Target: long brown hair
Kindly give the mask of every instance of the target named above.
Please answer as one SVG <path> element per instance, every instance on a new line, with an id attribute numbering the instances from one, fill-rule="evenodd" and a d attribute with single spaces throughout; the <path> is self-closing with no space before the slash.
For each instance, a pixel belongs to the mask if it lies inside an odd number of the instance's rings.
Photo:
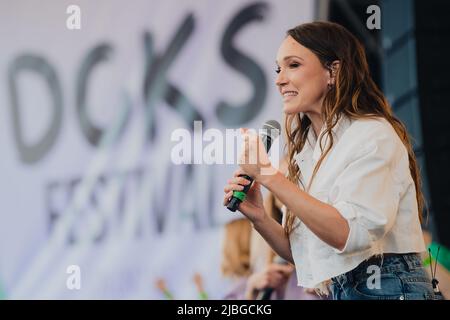
<path id="1" fill-rule="evenodd" d="M 335 61 L 339 61 L 340 65 L 335 74 L 335 85 L 331 87 L 324 98 L 322 108 L 322 117 L 324 124 L 324 129 L 318 140 L 322 150 L 322 154 L 314 169 L 308 186 L 302 186 L 307 192 L 322 162 L 333 146 L 333 139 L 332 130 L 342 116 L 345 115 L 351 119 L 370 118 L 384 118 L 391 124 L 408 151 L 410 172 L 415 184 L 419 218 L 422 223 L 422 213 L 424 206 L 424 199 L 421 189 L 420 173 L 410 139 L 404 125 L 395 117 L 391 108 L 381 91 L 371 78 L 364 49 L 358 40 L 346 29 L 342 26 L 331 22 L 313 22 L 300 25 L 287 31 L 287 36 L 290 36 L 303 46 L 312 51 L 318 58 L 324 67 L 332 71 L 331 65 Z M 307 116 L 302 117 L 298 114 L 286 115 L 285 122 L 288 162 L 288 179 L 296 184 L 300 181 L 301 172 L 294 160 L 294 155 L 302 150 L 306 142 L 308 130 L 312 130 L 311 122 Z M 289 234 L 293 229 L 295 216 L 288 209 L 285 230 Z M 324 151 L 322 147 L 322 140 L 326 136 L 329 142 Z"/>
<path id="2" fill-rule="evenodd" d="M 250 222 L 248 219 L 242 218 L 243 219 L 234 220 L 226 224 L 222 250 L 221 270 L 223 275 L 231 278 L 238 277 L 247 276 L 251 273 L 250 264 L 250 244 L 252 227 Z"/>

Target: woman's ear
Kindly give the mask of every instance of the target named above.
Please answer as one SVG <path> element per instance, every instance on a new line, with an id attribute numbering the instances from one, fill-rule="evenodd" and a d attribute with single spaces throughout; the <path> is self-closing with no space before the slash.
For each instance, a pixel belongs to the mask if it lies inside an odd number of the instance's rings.
<path id="1" fill-rule="evenodd" d="M 336 77 L 338 71 L 340 67 L 340 61 L 338 60 L 336 60 L 329 64 L 329 68 L 328 68 L 330 72 L 330 85 L 334 86 L 335 85 Z"/>

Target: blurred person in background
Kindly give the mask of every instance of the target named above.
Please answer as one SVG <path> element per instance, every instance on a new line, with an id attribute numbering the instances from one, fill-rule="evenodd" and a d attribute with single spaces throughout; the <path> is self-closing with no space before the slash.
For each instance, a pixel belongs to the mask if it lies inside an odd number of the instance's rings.
<path id="1" fill-rule="evenodd" d="M 230 288 L 224 298 L 236 300 L 244 299 L 246 282 L 248 277 L 251 273 L 250 264 L 250 252 L 251 230 L 252 230 L 250 222 L 244 218 L 240 218 L 226 223 L 224 227 L 224 236 L 222 242 L 222 251 L 221 272 L 224 277 L 230 280 Z"/>
<path id="2" fill-rule="evenodd" d="M 159 292 L 161 292 L 165 299 L 170 300 L 174 300 L 174 296 L 173 295 L 170 291 L 165 280 L 162 278 L 157 278 L 155 282 L 155 287 L 157 288 Z"/>
<path id="3" fill-rule="evenodd" d="M 198 298 L 201 300 L 208 300 L 208 295 L 204 287 L 203 278 L 200 273 L 195 273 L 193 277 L 193 281 L 195 285 L 198 294 Z"/>

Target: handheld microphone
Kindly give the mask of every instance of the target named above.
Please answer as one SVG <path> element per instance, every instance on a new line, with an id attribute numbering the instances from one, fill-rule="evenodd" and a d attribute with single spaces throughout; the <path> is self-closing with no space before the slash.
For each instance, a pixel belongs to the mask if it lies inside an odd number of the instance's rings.
<path id="1" fill-rule="evenodd" d="M 267 152 L 269 152 L 273 141 L 278 137 L 281 130 L 280 124 L 275 120 L 268 120 L 263 126 L 261 136 L 260 136 L 263 143 Z M 245 200 L 246 195 L 252 184 L 253 180 L 250 176 L 246 175 L 240 175 L 240 177 L 243 177 L 251 182 L 250 184 L 246 185 L 242 191 L 234 191 L 231 199 L 227 206 L 230 211 L 235 212 L 238 208 L 241 202 Z"/>

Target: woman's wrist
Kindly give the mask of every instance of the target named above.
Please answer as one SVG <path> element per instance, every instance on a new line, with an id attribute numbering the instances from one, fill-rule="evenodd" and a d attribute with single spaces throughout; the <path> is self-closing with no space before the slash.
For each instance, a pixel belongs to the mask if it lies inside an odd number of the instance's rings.
<path id="1" fill-rule="evenodd" d="M 275 168 L 271 166 L 267 167 L 265 167 L 260 169 L 260 174 L 255 177 L 255 180 L 259 182 L 262 185 L 269 189 L 273 181 L 278 178 L 279 175 L 282 175 L 280 171 Z"/>
<path id="2" fill-rule="evenodd" d="M 259 230 L 263 227 L 267 220 L 267 215 L 264 209 L 261 209 L 263 212 L 253 219 L 251 219 L 251 223 L 252 223 L 254 229 L 258 231 Z"/>

